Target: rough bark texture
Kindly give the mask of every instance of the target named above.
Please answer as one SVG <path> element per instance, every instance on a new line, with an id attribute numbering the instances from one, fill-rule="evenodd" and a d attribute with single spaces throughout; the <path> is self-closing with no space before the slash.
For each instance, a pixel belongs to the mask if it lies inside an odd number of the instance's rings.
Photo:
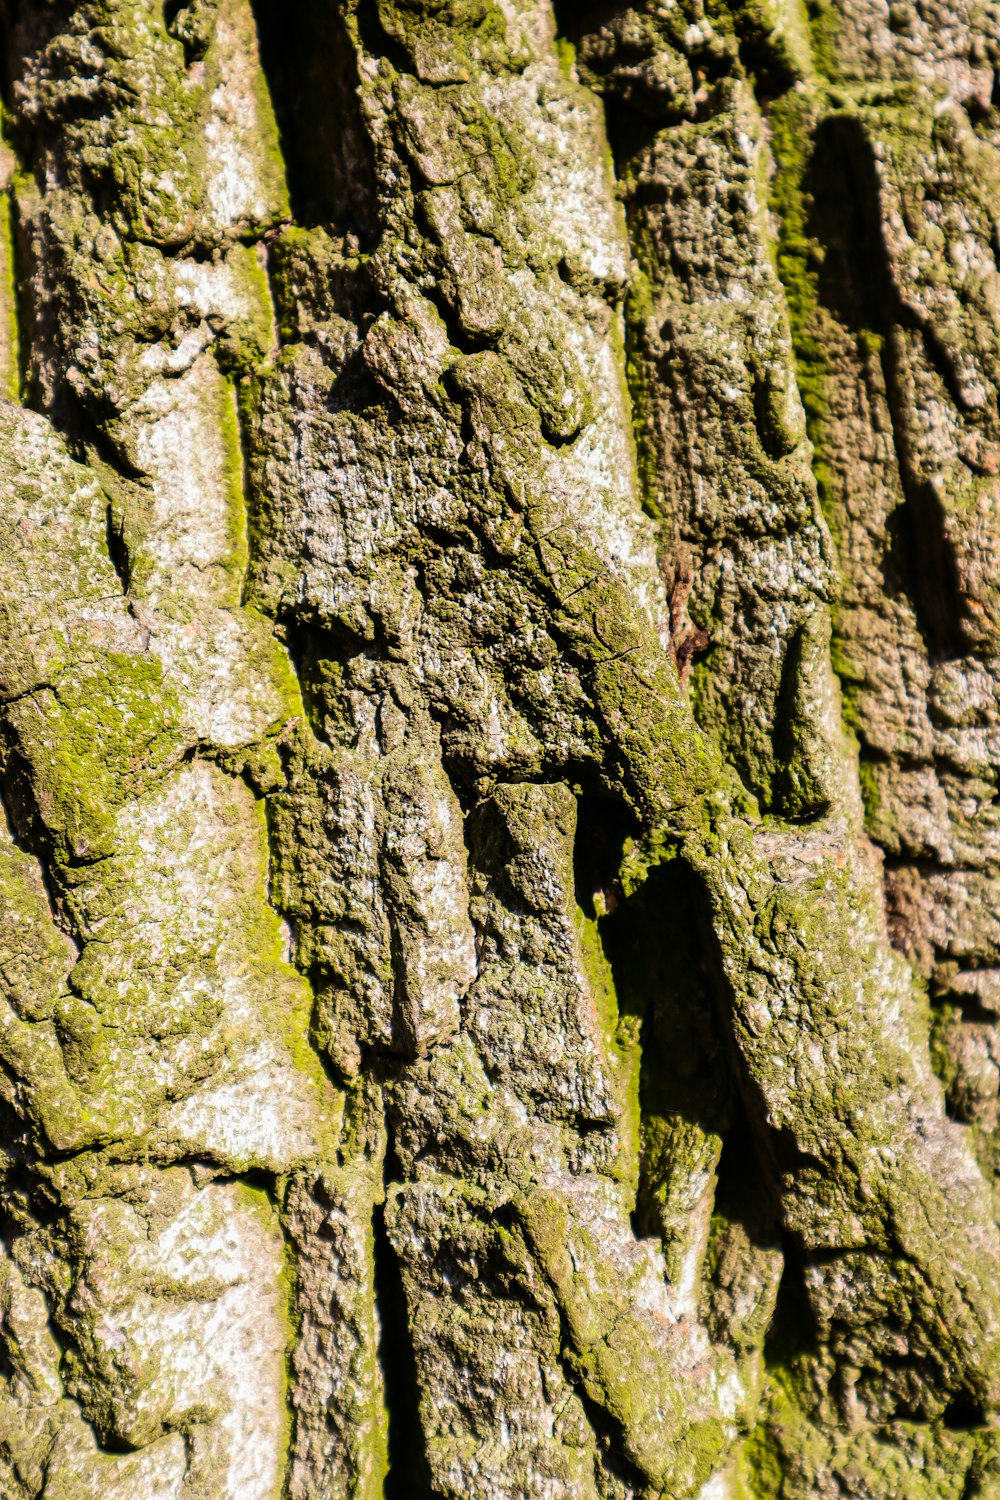
<path id="1" fill-rule="evenodd" d="M 962 1500 L 1000 1495 L 1000 1247 L 992 1183 L 1000 1167 L 1000 156 L 1000 8 L 977 0 L 646 0 L 2 0 L 9 229 L 0 242 L 0 787 L 0 1498 L 24 1500 L 374 1500 L 375 1496 L 561 1500 Z"/>

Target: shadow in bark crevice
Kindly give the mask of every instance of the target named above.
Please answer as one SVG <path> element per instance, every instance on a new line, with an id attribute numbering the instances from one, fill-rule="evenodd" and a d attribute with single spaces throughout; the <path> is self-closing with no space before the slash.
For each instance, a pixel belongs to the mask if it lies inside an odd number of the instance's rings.
<path id="1" fill-rule="evenodd" d="M 780 1144 L 766 1124 L 764 1107 L 740 1057 L 731 1031 L 732 999 L 722 971 L 705 895 L 699 879 L 680 856 L 655 866 L 639 889 L 625 898 L 617 878 L 624 846 L 635 829 L 626 811 L 611 798 L 581 797 L 575 853 L 577 901 L 586 916 L 597 920 L 599 937 L 611 969 L 620 1016 L 638 1021 L 640 1038 L 640 1152 L 638 1190 L 633 1222 L 639 1238 L 662 1234 L 659 1206 L 664 1170 L 671 1169 L 670 1147 L 664 1157 L 663 1141 L 704 1133 L 709 1157 L 713 1137 L 722 1143 L 723 1159 L 737 1150 L 753 1189 L 749 1195 L 728 1192 L 726 1215 L 741 1219 L 752 1242 L 772 1246 L 780 1219 L 779 1167 Z"/>
<path id="2" fill-rule="evenodd" d="M 783 1236 L 784 1264 L 774 1312 L 764 1344 L 764 1358 L 767 1369 L 791 1371 L 801 1359 L 810 1359 L 820 1346 L 819 1331 L 806 1286 L 806 1265 L 797 1245 L 791 1237 Z"/>
<path id="3" fill-rule="evenodd" d="M 719 6 L 709 10 L 719 29 L 701 35 L 696 27 L 682 35 L 667 18 L 657 23 L 652 6 L 628 5 L 622 0 L 554 0 L 558 36 L 577 50 L 581 80 L 599 94 L 604 103 L 608 140 L 617 174 L 625 173 L 663 131 L 708 119 L 727 106 L 726 94 L 716 86 L 732 78 L 746 77 L 762 105 L 793 87 L 798 77 L 793 61 L 776 36 L 775 30 L 763 24 L 752 7 Z M 731 35 L 729 49 L 717 46 L 720 35 Z"/>
<path id="4" fill-rule="evenodd" d="M 649 1493 L 649 1477 L 623 1453 L 620 1428 L 614 1419 L 592 1395 L 568 1351 L 572 1348 L 573 1339 L 564 1314 L 560 1313 L 563 1348 L 559 1362 L 568 1387 L 578 1399 L 587 1423 L 593 1433 L 598 1462 L 603 1473 L 619 1484 L 626 1495 L 644 1495 Z"/>
<path id="5" fill-rule="evenodd" d="M 902 330 L 920 333 L 928 359 L 954 400 L 954 381 L 932 332 L 916 326 L 913 315 L 902 306 L 892 276 L 882 230 L 877 162 L 862 123 L 846 115 L 832 115 L 819 122 L 802 183 L 808 209 L 805 231 L 824 251 L 817 265 L 817 294 L 820 311 L 827 309 L 845 329 L 878 347 L 904 504 L 890 518 L 885 570 L 886 594 L 906 593 L 914 606 L 917 623 L 932 659 L 951 659 L 967 654 L 966 609 L 961 593 L 954 548 L 946 533 L 944 512 L 933 484 L 920 470 L 905 410 L 899 338 Z"/>
<path id="6" fill-rule="evenodd" d="M 384 1395 L 388 1424 L 388 1467 L 384 1484 L 384 1500 L 432 1500 L 433 1494 L 419 1409 L 420 1382 L 410 1334 L 405 1291 L 398 1262 L 386 1229 L 384 1203 L 378 1203 L 373 1211 L 374 1285 L 380 1328 L 378 1357 L 384 1383 Z M 402 1172 L 389 1130 L 384 1171 L 386 1191 L 402 1181 Z"/>
<path id="7" fill-rule="evenodd" d="M 365 248 L 376 238 L 378 221 L 374 190 L 374 161 L 361 115 L 356 54 L 340 9 L 322 0 L 298 0 L 291 5 L 279 0 L 250 0 L 256 23 L 261 61 L 277 119 L 293 215 L 300 225 L 334 227 L 344 233 L 353 232 Z"/>

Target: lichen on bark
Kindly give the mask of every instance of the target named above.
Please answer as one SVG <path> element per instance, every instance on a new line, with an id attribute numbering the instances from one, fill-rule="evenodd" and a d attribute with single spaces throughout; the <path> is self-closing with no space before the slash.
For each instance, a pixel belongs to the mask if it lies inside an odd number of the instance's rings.
<path id="1" fill-rule="evenodd" d="M 0 1494 L 15 1500 L 257 1500 L 394 1495 L 729 1500 L 993 1494 L 1000 1472 L 1000 1244 L 994 1207 L 996 1083 L 994 868 L 996 307 L 994 8 L 854 1 L 300 0 L 6 0 L 1 6 L 11 244 L 3 238 L 0 441 L 0 1109 Z"/>

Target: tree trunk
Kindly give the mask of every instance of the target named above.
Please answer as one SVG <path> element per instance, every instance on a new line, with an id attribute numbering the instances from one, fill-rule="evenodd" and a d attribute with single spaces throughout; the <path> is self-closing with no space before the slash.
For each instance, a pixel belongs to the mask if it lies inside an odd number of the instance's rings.
<path id="1" fill-rule="evenodd" d="M 1000 1245 L 990 1187 L 1000 1167 L 1000 415 L 1000 5 L 968 0 L 464 0 L 0 0 L 6 79 L 0 433 L 0 1038 L 0 1497 L 5 1500 L 371 1500 L 376 1496 L 552 1500 L 956 1500 L 1000 1495 Z"/>

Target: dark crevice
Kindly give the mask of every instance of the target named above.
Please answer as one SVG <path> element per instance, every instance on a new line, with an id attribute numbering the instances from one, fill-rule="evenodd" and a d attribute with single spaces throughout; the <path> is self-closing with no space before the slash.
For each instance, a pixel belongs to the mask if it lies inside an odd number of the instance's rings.
<path id="1" fill-rule="evenodd" d="M 251 0 L 256 21 L 261 61 L 277 118 L 293 214 L 298 223 L 307 226 L 328 226 L 356 236 L 363 247 L 370 247 L 377 235 L 378 221 L 374 190 L 374 162 L 361 111 L 356 54 L 340 8 L 319 0 L 296 0 L 292 5 L 279 0 Z"/>
<path id="2" fill-rule="evenodd" d="M 893 428 L 893 437 L 904 501 L 891 520 L 886 582 L 888 593 L 902 589 L 912 600 L 918 625 L 932 661 L 965 655 L 964 606 L 960 594 L 954 552 L 946 534 L 942 507 L 933 485 L 919 471 L 904 409 L 898 343 L 899 327 L 916 327 L 914 316 L 902 303 L 893 281 L 882 229 L 878 169 L 862 124 L 848 115 L 831 115 L 818 125 L 801 189 L 809 206 L 806 232 L 824 250 L 818 266 L 817 291 L 821 307 L 829 310 L 841 325 L 862 338 L 875 337 L 881 350 L 881 365 Z M 934 337 L 923 324 L 918 327 L 933 366 L 941 372 L 954 399 L 958 398 L 946 353 L 933 351 Z M 822 434 L 811 434 L 822 450 Z"/>
<path id="3" fill-rule="evenodd" d="M 894 432 L 894 441 L 906 503 L 897 516 L 896 540 L 903 550 L 917 619 L 931 662 L 960 658 L 967 654 L 968 644 L 963 624 L 966 616 L 954 549 L 947 534 L 947 514 L 935 482 L 917 473 L 906 425 L 900 414 L 898 356 L 893 339 L 888 339 L 882 356 Z"/>
<path id="4" fill-rule="evenodd" d="M 4 135 L 8 135 L 8 124 L 13 112 L 13 88 L 14 72 L 13 68 L 14 38 L 20 6 L 20 0 L 0 0 L 0 98 L 4 111 Z"/>
<path id="5" fill-rule="evenodd" d="M 780 1222 L 778 1196 L 776 1192 L 761 1191 L 761 1166 L 756 1138 L 738 1094 L 733 1105 L 731 1122 L 724 1136 L 717 1172 L 715 1213 L 731 1224 L 740 1224 L 752 1245 L 772 1249 L 783 1247 L 784 1237 Z"/>
<path id="6" fill-rule="evenodd" d="M 968 1431 L 984 1428 L 987 1424 L 987 1418 L 982 1406 L 968 1395 L 953 1399 L 946 1408 L 942 1417 L 943 1425 L 948 1429 L 954 1431 Z"/>
<path id="7" fill-rule="evenodd" d="M 749 7 L 736 9 L 721 4 L 710 7 L 719 28 L 715 40 L 707 44 L 680 33 L 670 21 L 657 23 L 653 7 L 629 7 L 616 0 L 554 0 L 558 34 L 575 48 L 580 79 L 600 95 L 604 103 L 607 136 L 616 171 L 623 173 L 645 153 L 662 131 L 711 118 L 728 104 L 727 92 L 719 86 L 735 76 L 747 75 L 760 101 L 768 101 L 787 91 L 796 81 L 794 70 L 770 31 L 755 20 Z M 726 48 L 718 48 L 718 35 L 732 36 Z"/>
<path id="8" fill-rule="evenodd" d="M 779 1184 L 783 1170 L 799 1170 L 803 1161 L 795 1143 L 767 1126 L 765 1108 L 732 1035 L 732 994 L 726 982 L 702 882 L 681 857 L 654 867 L 639 890 L 625 897 L 618 880 L 623 848 L 637 830 L 627 810 L 611 799 L 584 795 L 579 801 L 578 830 L 574 854 L 578 905 L 588 917 L 597 919 L 601 943 L 611 968 L 620 1016 L 638 1019 L 640 1029 L 640 1174 L 633 1223 L 637 1238 L 662 1236 L 665 1228 L 661 1212 L 662 1189 L 673 1165 L 670 1144 L 674 1127 L 692 1124 L 709 1136 L 721 1137 L 732 1162 L 737 1158 L 745 1192 L 729 1191 L 731 1216 L 754 1221 L 752 1240 L 773 1243 L 782 1217 Z"/>
<path id="9" fill-rule="evenodd" d="M 931 998 L 933 1022 L 945 1020 L 957 1012 L 958 1025 L 964 1024 L 997 1026 L 997 1012 L 982 1004 L 974 994 L 959 992 L 946 987 L 934 989 Z M 975 1123 L 974 1118 L 969 1115 L 967 1110 L 958 1109 L 950 1095 L 946 1083 L 946 1105 L 952 1117 L 965 1125 Z"/>
<path id="10" fill-rule="evenodd" d="M 762 448 L 767 456 L 776 462 L 787 456 L 792 449 L 782 425 L 775 417 L 772 391 L 767 374 L 759 368 L 751 366 L 750 373 L 752 380 L 752 400 L 756 432 Z"/>
<path id="11" fill-rule="evenodd" d="M 414 74 L 414 63 L 406 47 L 390 34 L 382 23 L 379 13 L 378 0 L 358 0 L 356 13 L 359 38 L 366 51 L 373 56 L 385 58 L 398 73 Z"/>
<path id="12" fill-rule="evenodd" d="M 620 1013 L 640 1018 L 642 1046 L 640 1104 L 644 1117 L 668 1118 L 676 1115 L 709 1131 L 722 1131 L 728 1122 L 733 1099 L 711 992 L 712 984 L 696 911 L 698 888 L 684 862 L 672 860 L 655 868 L 638 891 L 610 907 L 600 923 L 601 938 L 613 972 Z"/>
<path id="13" fill-rule="evenodd" d="M 709 895 L 700 876 L 680 858 L 654 868 L 644 885 L 609 923 L 607 948 L 623 1008 L 632 1008 L 637 994 L 645 1005 L 640 1103 L 644 1115 L 677 1115 L 726 1140 L 731 1134 L 745 1137 L 743 1160 L 752 1178 L 761 1221 L 778 1227 L 784 1220 L 780 1182 L 795 1180 L 808 1160 L 791 1131 L 774 1129 L 768 1122 L 768 1109 L 737 1042 L 739 1019 L 712 919 Z"/>
<path id="14" fill-rule="evenodd" d="M 78 955 L 81 950 L 77 939 L 70 933 L 49 855 L 46 832 L 35 811 L 27 770 L 16 751 L 8 750 L 3 756 L 3 768 L 0 777 L 0 811 L 11 840 L 16 848 L 34 860 L 45 892 L 53 923 L 64 936 L 69 938 Z"/>
<path id="15" fill-rule="evenodd" d="M 423 289 L 423 295 L 434 306 L 444 326 L 450 345 L 463 354 L 472 355 L 495 347 L 497 340 L 494 334 L 480 334 L 469 330 L 463 325 L 451 299 L 440 284 L 432 284 Z M 445 372 L 445 383 L 454 387 L 457 383 L 450 369 Z"/>
<path id="16" fill-rule="evenodd" d="M 956 368 L 954 358 L 931 321 L 917 309 L 899 301 L 896 310 L 896 320 L 901 327 L 919 334 L 928 361 L 941 380 L 952 403 L 958 411 L 966 414 L 974 409 L 969 404 Z"/>
<path id="17" fill-rule="evenodd" d="M 734 5 L 728 0 L 707 0 L 706 9 L 708 16 L 723 35 L 731 28 L 738 47 L 739 64 L 747 75 L 759 103 L 765 106 L 795 86 L 800 76 L 780 35 L 780 29 L 774 26 L 764 10 L 752 5 Z"/>
<path id="18" fill-rule="evenodd" d="M 0 1243 L 13 1248 L 19 1239 L 48 1241 L 46 1252 L 50 1254 L 52 1242 L 61 1243 L 62 1257 L 68 1260 L 63 1213 L 45 1179 L 39 1174 L 40 1159 L 31 1144 L 27 1128 L 9 1104 L 0 1101 L 0 1142 L 3 1148 L 0 1170 Z M 42 1293 L 47 1311 L 47 1330 L 60 1355 L 61 1377 L 65 1394 L 75 1402 L 80 1416 L 92 1432 L 98 1450 L 107 1455 L 135 1452 L 137 1445 L 126 1440 L 110 1425 L 114 1419 L 109 1410 L 90 1411 L 86 1402 L 80 1399 L 75 1387 L 74 1375 L 80 1364 L 78 1337 L 78 1317 L 70 1310 L 72 1282 L 54 1296 L 51 1286 L 34 1277 L 26 1266 L 25 1283 Z M 24 1376 L 9 1360 L 6 1337 L 0 1330 L 0 1375 L 13 1374 L 19 1382 Z M 35 1257 L 28 1257 L 37 1267 L 37 1245 Z"/>
<path id="19" fill-rule="evenodd" d="M 23 407 L 44 417 L 63 441 L 73 461 L 90 468 L 99 479 L 111 477 L 110 481 L 145 482 L 148 476 L 129 461 L 127 456 L 102 428 L 101 422 L 118 414 L 111 403 L 103 407 L 82 401 L 65 380 L 61 382 L 48 400 L 37 371 L 49 361 L 57 367 L 64 363 L 57 339 L 53 318 L 39 315 L 33 280 L 41 268 L 35 263 L 30 227 L 19 220 L 16 198 L 12 195 L 10 248 L 15 298 L 15 319 L 18 333 L 19 391 Z M 33 365 L 32 350 L 37 358 Z"/>
<path id="20" fill-rule="evenodd" d="M 626 840 L 639 834 L 638 824 L 621 801 L 614 797 L 584 794 L 578 798 L 577 828 L 574 850 L 574 872 L 577 903 L 588 919 L 608 916 L 615 912 L 623 899 L 619 877 L 619 872 Z"/>
<path id="21" fill-rule="evenodd" d="M 75 407 L 70 411 L 57 414 L 45 413 L 63 437 L 71 454 L 76 461 L 99 471 L 102 467 L 113 475 L 115 479 L 139 483 L 149 482 L 146 472 L 132 464 L 118 446 L 81 407 Z"/>
<path id="22" fill-rule="evenodd" d="M 383 1377 L 388 1426 L 388 1466 L 383 1493 L 386 1500 L 431 1500 L 433 1492 L 419 1407 L 420 1381 L 410 1333 L 405 1292 L 398 1262 L 386 1230 L 384 1204 L 376 1204 L 373 1217 L 374 1255 L 374 1288 L 380 1328 L 378 1358 Z M 388 1123 L 389 1134 L 384 1168 L 386 1192 L 402 1180 L 402 1172 Z"/>
<path id="23" fill-rule="evenodd" d="M 555 0 L 554 6 L 558 36 L 573 45 L 577 56 L 577 71 L 583 82 L 597 93 L 603 102 L 606 134 L 616 173 L 620 173 L 629 162 L 643 155 L 663 129 L 687 119 L 690 112 L 666 92 L 643 80 L 643 65 L 653 61 L 649 46 L 606 45 L 595 48 L 587 46 L 623 8 L 603 0 Z M 600 39 L 610 41 L 610 29 Z"/>
<path id="24" fill-rule="evenodd" d="M 883 866 L 886 873 L 901 871 L 913 871 L 926 876 L 938 875 L 943 867 L 938 857 L 913 855 L 905 851 L 897 852 L 890 850 L 883 853 Z M 973 863 L 955 862 L 946 867 L 959 874 L 976 871 L 978 867 Z"/>
<path id="25" fill-rule="evenodd" d="M 808 1294 L 806 1282 L 806 1264 L 797 1243 L 786 1234 L 783 1238 L 784 1265 L 773 1315 L 764 1345 L 765 1363 L 768 1367 L 789 1370 L 800 1358 L 813 1356 L 820 1348 L 820 1332 Z"/>
<path id="26" fill-rule="evenodd" d="M 284 623 L 278 631 L 298 681 L 307 720 L 314 737 L 323 744 L 352 743 L 357 733 L 354 725 L 344 717 L 343 696 L 344 678 L 349 675 L 350 663 L 364 659 L 380 659 L 379 645 L 346 631 L 295 620 Z"/>
<path id="27" fill-rule="evenodd" d="M 108 554 L 121 585 L 123 595 L 128 595 L 131 581 L 131 562 L 125 541 L 123 521 L 115 516 L 114 510 L 109 500 L 106 509 L 106 539 Z"/>
<path id="28" fill-rule="evenodd" d="M 619 1429 L 613 1418 L 589 1393 L 583 1380 L 576 1376 L 571 1358 L 563 1355 L 561 1362 L 565 1378 L 579 1400 L 588 1423 L 594 1435 L 598 1460 L 604 1473 L 623 1486 L 626 1494 L 647 1495 L 651 1492 L 649 1477 L 622 1452 Z"/>
<path id="29" fill-rule="evenodd" d="M 211 29 L 204 12 L 190 0 L 164 0 L 163 13 L 165 27 L 168 33 L 179 41 L 184 49 L 185 63 L 189 67 L 203 57 L 207 51 L 211 41 Z"/>
<path id="30" fill-rule="evenodd" d="M 333 241 L 324 233 L 306 235 L 278 232 L 266 240 L 268 280 L 280 337 L 291 343 L 310 343 L 324 349 L 324 339 L 331 323 L 339 325 L 341 319 L 358 329 L 359 346 L 375 318 L 390 305 L 373 282 L 369 258 L 343 244 Z M 351 404 L 364 405 L 370 398 L 373 377 L 366 371 L 364 389 L 345 400 L 341 388 L 328 398 L 334 410 Z M 358 349 L 338 352 L 336 359 L 326 358 L 330 368 L 336 372 L 336 389 L 345 380 Z M 377 400 L 383 399 L 380 387 Z"/>
<path id="31" fill-rule="evenodd" d="M 0 780 L 0 813 L 12 844 L 23 853 L 27 853 L 37 866 L 53 923 L 65 938 L 69 938 L 61 904 L 48 860 L 39 855 L 30 839 L 24 837 L 25 820 L 7 781 L 7 769 L 5 765 Z M 78 952 L 76 942 L 70 939 Z"/>

